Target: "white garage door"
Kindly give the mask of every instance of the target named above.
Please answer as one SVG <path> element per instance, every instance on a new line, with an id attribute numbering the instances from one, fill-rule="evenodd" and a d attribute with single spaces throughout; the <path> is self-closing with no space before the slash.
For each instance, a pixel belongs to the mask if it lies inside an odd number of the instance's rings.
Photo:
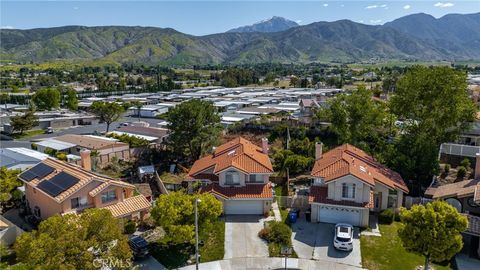
<path id="1" fill-rule="evenodd" d="M 332 223 L 336 224 L 337 223 L 345 223 L 350 224 L 354 226 L 361 226 L 361 211 L 357 209 L 344 208 L 331 206 L 319 206 L 318 218 L 319 222 Z"/>
<path id="2" fill-rule="evenodd" d="M 263 213 L 263 201 L 257 201 L 259 200 L 254 201 L 242 200 L 226 200 L 225 203 L 225 214 L 249 214 L 262 215 Z"/>

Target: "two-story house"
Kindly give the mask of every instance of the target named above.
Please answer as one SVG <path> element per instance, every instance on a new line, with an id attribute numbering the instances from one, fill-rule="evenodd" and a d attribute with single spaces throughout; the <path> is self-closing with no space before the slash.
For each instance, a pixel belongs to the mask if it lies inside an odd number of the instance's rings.
<path id="1" fill-rule="evenodd" d="M 19 175 L 19 179 L 25 184 L 25 194 L 27 206 L 38 219 L 45 219 L 56 214 L 79 213 L 87 208 L 104 208 L 110 210 L 114 217 L 138 220 L 142 219 L 148 213 L 151 206 L 150 202 L 142 195 L 134 195 L 135 186 L 131 184 L 91 172 L 91 159 L 89 150 L 85 150 L 80 153 L 82 160 L 82 167 L 51 158 L 47 158 L 38 164 Z"/>
<path id="2" fill-rule="evenodd" d="M 220 146 L 215 149 L 213 154 L 204 157 L 196 161 L 193 165 L 188 176 L 191 180 L 200 181 L 206 185 L 200 191 L 211 193 L 223 203 L 225 214 L 262 214 L 269 213 L 273 199 L 273 195 L 269 177 L 273 172 L 272 164 L 268 156 L 268 139 L 262 139 L 262 148 L 243 138 L 239 137 Z"/>
<path id="3" fill-rule="evenodd" d="M 316 160 L 311 173 L 313 184 L 310 190 L 309 201 L 311 205 L 311 222 L 342 223 L 348 223 L 356 226 L 365 227 L 369 226 L 369 212 L 382 210 L 390 207 L 397 208 L 402 205 L 404 193 L 408 193 L 408 189 L 400 175 L 384 166 L 363 151 L 351 145 L 347 144 L 340 146 L 322 154 L 322 143 L 316 143 Z"/>

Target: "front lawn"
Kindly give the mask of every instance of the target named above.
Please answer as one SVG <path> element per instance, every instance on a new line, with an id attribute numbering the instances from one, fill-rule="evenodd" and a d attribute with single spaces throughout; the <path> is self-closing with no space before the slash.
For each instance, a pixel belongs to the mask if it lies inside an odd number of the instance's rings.
<path id="1" fill-rule="evenodd" d="M 200 242 L 204 245 L 199 245 L 200 263 L 224 259 L 224 253 L 225 221 L 219 220 L 211 224 L 200 228 L 199 235 Z M 186 266 L 190 256 L 195 254 L 195 246 L 190 244 L 174 245 L 168 246 L 157 244 L 152 244 L 150 248 L 152 256 L 153 256 L 164 266 L 169 269 L 173 269 Z"/>
<path id="2" fill-rule="evenodd" d="M 21 133 L 16 133 L 11 135 L 12 138 L 17 139 L 22 139 L 30 137 L 33 137 L 39 135 L 45 134 L 45 131 L 40 129 L 41 130 L 32 130 L 26 131 L 20 134 Z"/>
<path id="3" fill-rule="evenodd" d="M 400 239 L 397 234 L 397 230 L 403 225 L 399 222 L 395 222 L 390 225 L 379 225 L 382 236 L 361 236 L 361 251 L 363 268 L 374 270 L 388 269 L 391 270 L 413 270 L 416 266 L 424 264 L 424 257 L 406 251 L 403 247 Z M 439 265 L 437 264 L 431 264 L 431 267 L 436 270 L 445 270 L 454 269 L 448 264 Z"/>

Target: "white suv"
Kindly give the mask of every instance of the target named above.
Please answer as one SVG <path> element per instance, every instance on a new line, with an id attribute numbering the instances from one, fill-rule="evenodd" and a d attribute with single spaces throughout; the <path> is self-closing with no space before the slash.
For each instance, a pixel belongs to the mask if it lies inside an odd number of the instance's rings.
<path id="1" fill-rule="evenodd" d="M 333 243 L 335 248 L 339 250 L 350 251 L 353 249 L 353 227 L 354 226 L 347 224 L 340 223 L 335 225 L 335 232 L 334 239 Z"/>

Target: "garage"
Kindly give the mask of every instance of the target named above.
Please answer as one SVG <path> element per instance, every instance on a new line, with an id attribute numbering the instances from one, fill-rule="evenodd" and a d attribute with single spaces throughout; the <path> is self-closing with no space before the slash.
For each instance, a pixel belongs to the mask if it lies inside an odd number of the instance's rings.
<path id="1" fill-rule="evenodd" d="M 263 201 L 259 200 L 225 200 L 224 207 L 225 214 L 234 215 L 246 214 L 257 215 L 262 215 L 263 213 Z"/>
<path id="2" fill-rule="evenodd" d="M 332 223 L 336 224 L 337 223 L 345 223 L 350 224 L 354 226 L 361 226 L 362 220 L 362 210 L 353 208 L 348 208 L 332 206 L 320 205 L 318 213 L 318 222 Z"/>

